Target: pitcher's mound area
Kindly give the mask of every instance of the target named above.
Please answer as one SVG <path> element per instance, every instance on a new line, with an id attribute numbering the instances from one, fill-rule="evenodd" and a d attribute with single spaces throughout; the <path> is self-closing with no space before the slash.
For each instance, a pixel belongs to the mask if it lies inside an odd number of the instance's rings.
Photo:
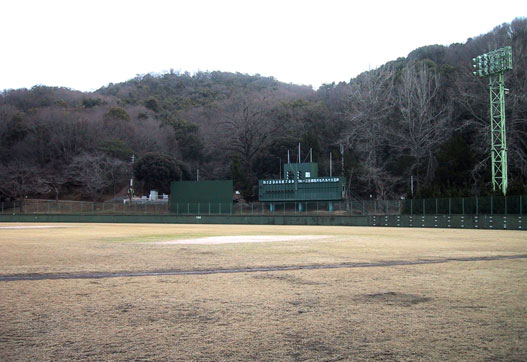
<path id="1" fill-rule="evenodd" d="M 297 235 L 293 236 L 281 235 L 268 235 L 264 236 L 260 235 L 244 235 L 240 236 L 219 236 L 188 239 L 173 240 L 156 242 L 147 244 L 163 245 L 184 244 L 218 244 L 241 243 L 277 242 L 292 241 L 308 241 L 328 239 L 328 236 L 314 235 Z"/>

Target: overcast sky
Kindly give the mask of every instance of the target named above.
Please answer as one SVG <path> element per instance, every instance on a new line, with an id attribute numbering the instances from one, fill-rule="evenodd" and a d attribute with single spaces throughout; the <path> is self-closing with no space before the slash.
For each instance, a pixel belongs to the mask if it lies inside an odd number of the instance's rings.
<path id="1" fill-rule="evenodd" d="M 170 70 L 195 72 L 216 70 L 273 76 L 280 81 L 317 87 L 324 83 L 347 81 L 361 72 L 407 54 L 414 49 L 423 45 L 462 43 L 516 17 L 527 16 L 525 1 L 403 1 L 336 1 L 326 0 L 310 1 L 266 0 L 256 1 L 202 0 L 184 1 L 130 0 L 124 1 L 100 0 L 39 1 L 3 0 L 0 4 L 0 20 L 2 35 L 0 45 L 0 89 L 29 88 L 35 85 L 62 86 L 84 91 L 94 90 L 110 83 L 125 81 L 139 74 L 166 72 Z"/>

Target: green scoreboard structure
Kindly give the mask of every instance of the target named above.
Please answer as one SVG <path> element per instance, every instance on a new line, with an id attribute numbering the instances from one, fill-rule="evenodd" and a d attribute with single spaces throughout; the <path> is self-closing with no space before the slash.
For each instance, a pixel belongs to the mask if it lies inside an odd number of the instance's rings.
<path id="1" fill-rule="evenodd" d="M 299 212 L 307 210 L 307 202 L 326 202 L 329 212 L 333 211 L 333 202 L 340 201 L 345 198 L 346 179 L 342 177 L 318 177 L 318 164 L 313 162 L 307 163 L 288 163 L 284 165 L 282 179 L 259 180 L 258 201 L 268 204 L 270 212 L 274 212 L 277 203 L 283 203 L 284 211 L 287 205 L 294 203 Z M 171 183 L 170 202 L 170 212 L 178 214 L 229 214 L 233 212 L 233 198 L 234 192 L 232 179 L 221 181 L 175 181 Z"/>
<path id="2" fill-rule="evenodd" d="M 311 162 L 309 163 L 288 163 L 284 165 L 283 175 L 283 179 L 259 180 L 259 201 L 269 203 L 270 210 L 274 212 L 275 202 L 298 202 L 298 210 L 302 211 L 302 202 L 315 201 L 329 201 L 329 211 L 332 211 L 332 201 L 339 201 L 344 200 L 346 180 L 344 177 L 319 177 L 318 172 L 318 164 Z"/>

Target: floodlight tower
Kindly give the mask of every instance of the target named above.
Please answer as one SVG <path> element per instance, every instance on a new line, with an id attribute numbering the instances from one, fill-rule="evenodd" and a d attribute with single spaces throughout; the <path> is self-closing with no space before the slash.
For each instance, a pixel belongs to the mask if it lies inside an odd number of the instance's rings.
<path id="1" fill-rule="evenodd" d="M 507 186 L 507 158 L 506 135 L 505 110 L 505 100 L 504 73 L 509 70 L 512 70 L 512 50 L 510 45 L 479 56 L 473 59 L 475 71 L 472 74 L 482 77 L 488 77 L 490 89 L 490 107 L 491 129 L 491 150 L 492 172 L 492 179 L 493 191 L 500 190 L 506 196 Z"/>

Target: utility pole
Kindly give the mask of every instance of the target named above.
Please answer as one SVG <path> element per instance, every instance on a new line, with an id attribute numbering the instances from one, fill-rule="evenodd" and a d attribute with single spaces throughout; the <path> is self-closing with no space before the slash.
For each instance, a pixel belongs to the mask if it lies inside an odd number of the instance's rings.
<path id="1" fill-rule="evenodd" d="M 493 191 L 500 190 L 506 195 L 508 183 L 507 176 L 507 157 L 506 134 L 505 109 L 505 98 L 504 75 L 506 71 L 512 70 L 512 50 L 510 45 L 479 56 L 473 59 L 474 75 L 489 78 L 490 98 L 491 143 L 492 183 Z"/>
<path id="2" fill-rule="evenodd" d="M 299 142 L 298 149 L 298 163 L 301 163 L 301 145 Z"/>
<path id="3" fill-rule="evenodd" d="M 338 146 L 340 146 L 341 160 L 341 175 L 344 176 L 344 146 L 342 143 Z"/>
<path id="4" fill-rule="evenodd" d="M 130 186 L 128 191 L 130 203 L 130 206 L 134 195 L 133 182 L 133 177 L 134 167 L 135 157 L 134 153 L 131 157 L 131 162 L 132 176 L 130 180 Z"/>
<path id="5" fill-rule="evenodd" d="M 332 177 L 332 152 L 330 152 L 330 177 Z"/>

